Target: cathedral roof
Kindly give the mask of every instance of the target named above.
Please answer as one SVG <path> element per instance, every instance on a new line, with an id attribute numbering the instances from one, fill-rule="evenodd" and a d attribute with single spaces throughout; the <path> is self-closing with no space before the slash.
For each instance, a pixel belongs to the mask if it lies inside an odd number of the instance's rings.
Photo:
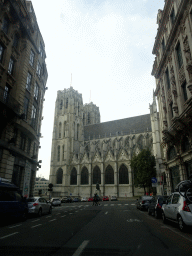
<path id="1" fill-rule="evenodd" d="M 100 137 L 101 138 L 120 135 L 132 134 L 136 134 L 146 132 L 151 132 L 151 125 L 150 114 L 145 114 L 147 115 L 144 115 L 133 117 L 122 119 L 106 122 L 84 126 L 84 139 L 86 140 L 95 138 L 96 139 Z"/>

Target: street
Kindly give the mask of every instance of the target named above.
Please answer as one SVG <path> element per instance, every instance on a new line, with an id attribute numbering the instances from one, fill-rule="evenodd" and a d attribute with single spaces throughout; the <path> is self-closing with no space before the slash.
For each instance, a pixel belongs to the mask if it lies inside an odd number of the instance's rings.
<path id="1" fill-rule="evenodd" d="M 154 217 L 148 216 L 147 212 L 140 211 L 136 209 L 135 201 L 131 200 L 118 201 L 100 202 L 100 206 L 92 206 L 93 203 L 83 202 L 68 204 L 63 204 L 59 207 L 54 207 L 51 215 L 44 215 L 41 217 L 29 217 L 27 221 L 23 222 L 16 222 L 3 225 L 0 229 L 0 255 L 76 255 L 132 255 L 136 256 L 143 255 L 159 255 L 163 256 L 170 255 L 192 255 L 192 234 L 191 230 L 185 233 L 180 232 L 176 224 L 170 223 L 164 225 L 161 219 L 155 219 Z"/>

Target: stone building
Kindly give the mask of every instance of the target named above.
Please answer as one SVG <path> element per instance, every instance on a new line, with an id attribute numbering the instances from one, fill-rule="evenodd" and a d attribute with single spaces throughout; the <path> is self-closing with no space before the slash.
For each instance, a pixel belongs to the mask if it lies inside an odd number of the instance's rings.
<path id="1" fill-rule="evenodd" d="M 143 189 L 134 188 L 133 183 L 133 174 L 130 165 L 130 160 L 133 154 L 139 152 L 144 148 L 149 148 L 153 152 L 153 142 L 151 126 L 151 119 L 150 114 L 128 118 L 107 122 L 100 123 L 100 112 L 98 107 L 92 103 L 83 105 L 82 95 L 71 87 L 62 91 L 58 91 L 55 107 L 54 125 L 53 130 L 50 175 L 49 181 L 54 185 L 52 196 L 65 196 L 67 195 L 87 197 L 92 196 L 95 192 L 97 183 L 100 183 L 100 188 L 101 196 L 106 195 L 110 196 L 115 195 L 119 197 L 130 197 L 134 195 L 138 195 L 143 194 Z M 154 119 L 154 124 L 158 121 Z M 158 145 L 158 140 L 154 145 Z"/>
<path id="2" fill-rule="evenodd" d="M 152 71 L 152 75 L 156 78 L 156 85 L 155 96 L 157 96 L 159 109 L 160 131 L 161 150 L 163 153 L 163 162 L 166 169 L 166 176 L 164 177 L 167 184 L 167 193 L 170 194 L 175 188 L 176 184 L 183 180 L 188 178 L 192 173 L 192 96 L 191 98 L 192 90 L 192 0 L 167 0 L 165 2 L 164 9 L 158 11 L 157 19 L 158 29 L 154 44 L 153 53 L 156 55 Z"/>
<path id="3" fill-rule="evenodd" d="M 38 159 L 38 152 L 40 145 L 42 112 L 44 96 L 45 95 L 47 76 L 48 76 L 45 61 L 46 56 L 45 51 L 45 46 L 37 22 L 31 1 L 22 0 L 1 0 L 0 3 L 0 177 L 5 178 L 17 185 L 26 197 L 33 193 L 33 189 L 35 182 L 37 167 L 40 167 Z"/>
<path id="4" fill-rule="evenodd" d="M 43 177 L 36 177 L 34 189 L 34 191 L 33 195 L 36 196 L 40 196 L 38 195 L 44 196 L 48 196 L 48 190 L 49 180 L 48 180 Z"/>

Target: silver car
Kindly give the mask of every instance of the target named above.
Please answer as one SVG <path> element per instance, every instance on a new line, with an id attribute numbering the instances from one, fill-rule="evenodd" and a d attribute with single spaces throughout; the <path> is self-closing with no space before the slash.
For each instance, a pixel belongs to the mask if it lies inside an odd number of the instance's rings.
<path id="1" fill-rule="evenodd" d="M 177 222 L 180 230 L 183 231 L 185 230 L 187 226 L 191 226 L 192 228 L 192 203 L 191 203 L 184 198 L 183 196 L 178 193 L 180 192 L 175 192 L 171 194 L 166 201 L 166 204 L 163 204 L 162 209 L 162 214 L 163 222 L 166 223 L 168 219 L 169 220 L 175 222 Z"/>
<path id="2" fill-rule="evenodd" d="M 46 199 L 45 199 L 41 197 L 31 197 L 27 199 L 28 207 L 28 213 L 31 214 L 29 213 L 33 214 L 37 214 L 39 216 L 43 216 L 41 215 L 47 213 L 51 214 L 52 212 L 52 208 L 51 203 L 47 202 Z"/>
<path id="3" fill-rule="evenodd" d="M 52 198 L 51 201 L 52 206 L 61 206 L 61 200 L 58 198 Z"/>

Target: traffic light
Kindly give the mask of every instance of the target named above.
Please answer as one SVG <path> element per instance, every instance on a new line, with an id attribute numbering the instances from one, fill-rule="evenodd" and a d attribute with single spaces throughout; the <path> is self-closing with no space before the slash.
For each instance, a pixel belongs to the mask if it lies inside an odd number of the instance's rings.
<path id="1" fill-rule="evenodd" d="M 48 186 L 51 190 L 53 186 L 53 185 L 51 182 Z"/>
<path id="2" fill-rule="evenodd" d="M 53 189 L 51 188 L 49 188 L 48 191 L 53 191 Z"/>

